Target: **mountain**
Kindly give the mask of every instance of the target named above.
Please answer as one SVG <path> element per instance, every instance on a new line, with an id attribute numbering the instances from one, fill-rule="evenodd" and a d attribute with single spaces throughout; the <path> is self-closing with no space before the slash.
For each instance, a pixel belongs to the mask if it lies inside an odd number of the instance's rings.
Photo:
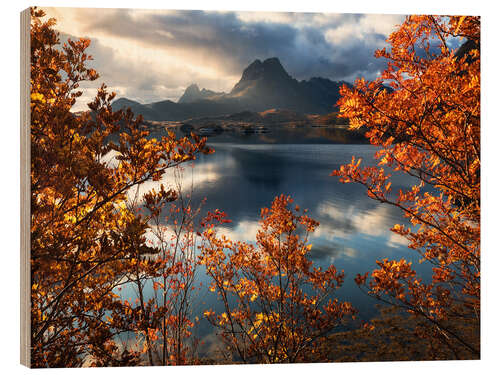
<path id="1" fill-rule="evenodd" d="M 130 108 L 134 114 L 142 114 L 144 118 L 152 120 L 160 115 L 153 110 L 152 111 L 151 104 L 142 104 L 136 101 L 131 100 L 126 98 L 120 98 L 112 102 L 112 107 L 114 110 L 131 107 Z"/>
<path id="2" fill-rule="evenodd" d="M 176 103 L 170 100 L 161 101 L 148 104 L 143 104 L 124 98 L 116 99 L 111 105 L 114 110 L 130 107 L 135 114 L 142 114 L 145 120 L 160 121 L 177 121 L 206 116 L 218 116 L 218 115 L 235 113 L 243 110 L 240 104 L 230 100 L 217 101 L 211 100 L 202 100 L 190 103 Z"/>
<path id="3" fill-rule="evenodd" d="M 233 88 L 230 93 L 231 96 L 236 97 L 249 97 L 256 96 L 256 94 L 263 93 L 268 95 L 272 94 L 272 90 L 282 91 L 283 90 L 289 88 L 293 85 L 294 80 L 285 70 L 278 58 L 270 58 L 262 62 L 257 59 L 244 70 L 241 79 Z"/>
<path id="4" fill-rule="evenodd" d="M 226 93 L 215 92 L 204 88 L 200 90 L 197 84 L 192 84 L 187 87 L 183 95 L 179 98 L 178 103 L 191 103 L 206 99 L 215 99 L 216 97 L 224 95 Z"/>
<path id="5" fill-rule="evenodd" d="M 226 115 L 246 111 L 262 112 L 271 109 L 280 109 L 309 114 L 325 114 L 334 111 L 336 103 L 339 98 L 339 88 L 344 82 L 336 82 L 325 78 L 315 77 L 308 80 L 299 81 L 288 74 L 278 58 L 274 57 L 262 61 L 257 59 L 244 70 L 240 79 L 229 93 L 219 93 L 205 89 L 200 90 L 196 84 L 189 85 L 177 103 L 169 100 L 147 104 L 143 104 L 124 98 L 116 100 L 113 104 L 114 109 L 130 106 L 134 113 L 141 113 L 146 120 L 182 120 L 200 117 Z"/>

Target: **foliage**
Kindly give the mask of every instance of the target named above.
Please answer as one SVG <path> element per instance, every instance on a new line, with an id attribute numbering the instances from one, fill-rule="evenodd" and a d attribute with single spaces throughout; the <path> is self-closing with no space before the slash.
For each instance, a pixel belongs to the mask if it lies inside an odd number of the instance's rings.
<path id="1" fill-rule="evenodd" d="M 308 236 L 320 225 L 285 196 L 276 197 L 270 208 L 263 208 L 255 244 L 234 241 L 218 235 L 216 225 L 228 221 L 218 209 L 201 222 L 204 230 L 197 239 L 199 209 L 180 188 L 151 190 L 138 203 L 139 187 L 150 181 L 159 182 L 167 171 L 196 158 L 198 152 L 209 153 L 204 140 L 196 137 L 178 139 L 171 133 L 159 139 L 150 138 L 141 118 L 128 110 L 112 111 L 113 96 L 102 85 L 86 113 L 72 113 L 81 83 L 98 79 L 97 71 L 87 68 L 89 40 L 81 39 L 60 45 L 54 19 L 44 20 L 43 12 L 33 7 L 31 29 L 31 355 L 33 367 L 118 366 L 192 363 L 196 340 L 190 337 L 197 318 L 193 318 L 191 308 L 197 269 L 204 267 L 211 281 L 210 289 L 222 300 L 223 313 L 204 312 L 216 330 L 232 360 L 254 363 L 360 360 L 477 358 L 479 353 L 480 281 L 480 85 L 479 18 L 411 16 L 389 38 L 391 49 L 377 51 L 377 56 L 388 60 L 388 67 L 374 83 L 360 80 L 352 88 L 342 87 L 341 113 L 353 129 L 361 129 L 378 149 L 379 167 L 363 167 L 358 159 L 334 172 L 342 181 L 365 184 L 371 198 L 401 208 L 414 227 L 395 225 L 392 230 L 408 239 L 410 246 L 434 267 L 432 281 L 422 280 L 407 260 L 379 260 L 377 270 L 355 278 L 360 288 L 375 297 L 409 313 L 413 320 L 391 315 L 373 321 L 358 330 L 340 333 L 336 329 L 357 311 L 347 302 L 340 302 L 332 296 L 343 283 L 344 274 L 332 266 L 325 270 L 311 266 Z M 388 169 L 415 177 L 417 184 L 410 189 L 393 194 Z M 450 37 L 463 37 L 468 40 L 456 53 L 448 47 Z M 133 302 L 119 296 L 125 286 L 138 293 Z M 119 340 L 131 332 L 138 346 Z M 388 82 L 394 91 L 385 90 L 381 85 Z M 148 298 L 146 288 L 154 290 Z"/>
<path id="2" fill-rule="evenodd" d="M 299 211 L 298 205 L 293 210 L 288 207 L 294 200 L 282 195 L 273 201 L 271 208 L 263 208 L 261 214 L 261 227 L 256 236 L 256 245 L 240 242 L 234 242 L 224 236 L 218 237 L 213 226 L 213 221 L 224 221 L 225 214 L 218 212 L 210 215 L 203 235 L 206 241 L 202 247 L 200 259 L 212 281 L 210 289 L 217 293 L 224 306 L 224 312 L 216 315 L 211 309 L 204 314 L 216 328 L 221 339 L 237 360 L 249 363 L 307 362 L 318 348 L 322 340 L 347 317 L 354 314 L 354 310 L 349 303 L 332 299 L 333 292 L 342 285 L 344 276 L 332 265 L 326 270 L 312 267 L 312 262 L 306 258 L 312 246 L 308 242 L 308 235 L 320 224 Z"/>
<path id="3" fill-rule="evenodd" d="M 186 194 L 182 187 L 183 170 L 177 166 L 174 171 L 176 201 L 170 202 L 167 198 L 171 193 L 161 185 L 159 192 L 152 190 L 144 195 L 144 206 L 150 225 L 149 231 L 150 243 L 160 251 L 151 258 L 147 259 L 138 254 L 135 271 L 126 276 L 134 285 L 137 296 L 136 302 L 129 303 L 129 314 L 134 314 L 135 318 L 134 328 L 137 333 L 137 342 L 142 342 L 142 352 L 147 354 L 148 365 L 178 365 L 197 362 L 194 356 L 198 338 L 191 338 L 192 333 L 191 329 L 199 317 L 192 318 L 192 293 L 197 289 L 194 285 L 198 262 L 195 254 L 197 243 L 195 218 L 200 214 L 201 205 L 195 209 L 192 205 L 192 190 Z M 145 291 L 152 286 L 153 292 L 152 298 L 146 299 Z M 136 207 L 137 202 L 130 202 L 132 207 Z M 136 210 L 143 210 L 139 206 Z"/>
<path id="4" fill-rule="evenodd" d="M 147 181 L 158 181 L 167 169 L 194 158 L 197 152 L 209 152 L 203 139 L 176 139 L 172 133 L 158 140 L 148 138 L 148 132 L 140 128 L 142 117 L 134 118 L 130 110 L 113 112 L 110 103 L 115 94 L 108 94 L 104 85 L 99 89 L 93 102 L 89 104 L 90 112 L 77 115 L 70 111 L 81 93 L 78 89 L 81 82 L 95 80 L 98 76 L 95 70 L 85 67 L 91 58 L 84 52 L 91 42 L 85 39 L 59 44 L 58 34 L 54 29 L 55 19 L 43 20 L 44 12 L 35 8 L 31 12 L 31 293 L 31 325 L 32 367 L 64 367 L 89 365 L 127 365 L 139 363 L 139 354 L 117 345 L 113 339 L 117 334 L 130 330 L 133 325 L 125 303 L 115 293 L 118 287 L 125 282 L 124 276 L 137 269 L 139 257 L 146 267 L 152 266 L 152 262 L 142 259 L 143 255 L 154 253 L 160 250 L 146 244 L 145 234 L 148 228 L 148 218 L 131 211 L 126 205 L 127 195 L 131 190 Z M 168 193 L 162 196 L 156 193 L 156 199 L 169 201 L 175 198 L 174 194 Z M 109 160 L 111 155 L 116 155 L 115 160 Z M 113 135 L 118 141 L 112 143 Z"/>
<path id="5" fill-rule="evenodd" d="M 426 322 L 417 332 L 430 346 L 447 345 L 457 358 L 476 358 L 479 354 L 480 286 L 480 53 L 479 49 L 480 27 L 479 17 L 408 16 L 402 26 L 388 38 L 391 48 L 376 51 L 376 56 L 387 60 L 387 67 L 376 81 L 358 80 L 352 89 L 344 85 L 339 103 L 342 115 L 350 120 L 350 127 L 354 129 L 365 128 L 371 143 L 379 148 L 375 155 L 379 162 L 379 167 L 362 167 L 360 158 L 332 173 L 345 182 L 356 182 L 366 186 L 368 195 L 373 199 L 399 207 L 409 219 L 414 228 L 397 224 L 390 230 L 407 238 L 411 249 L 418 251 L 423 261 L 433 265 L 433 279 L 424 283 L 406 259 L 377 261 L 378 268 L 369 275 L 358 275 L 357 281 L 361 288 L 378 298 L 409 311 Z M 391 193 L 391 175 L 387 173 L 388 168 L 415 177 L 417 182 L 410 190 Z M 467 38 L 466 43 L 455 53 L 449 46 L 449 40 L 454 37 Z M 382 88 L 383 81 L 395 90 L 391 92 Z M 470 334 L 463 329 L 464 324 L 472 329 Z"/>

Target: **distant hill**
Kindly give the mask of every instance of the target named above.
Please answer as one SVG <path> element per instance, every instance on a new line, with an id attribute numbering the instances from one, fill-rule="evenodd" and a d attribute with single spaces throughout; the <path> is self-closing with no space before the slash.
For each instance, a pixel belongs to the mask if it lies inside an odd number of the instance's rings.
<path id="1" fill-rule="evenodd" d="M 264 125 L 269 126 L 296 123 L 301 123 L 305 124 L 316 120 L 313 116 L 291 111 L 284 109 L 279 110 L 275 109 L 272 109 L 261 112 L 257 112 L 247 111 L 239 112 L 227 115 L 200 117 L 195 119 L 188 120 L 184 122 L 194 128 L 202 126 L 227 125 L 227 124 L 247 126 L 248 125 Z"/>
<path id="2" fill-rule="evenodd" d="M 116 99 L 112 104 L 113 110 L 130 107 L 135 114 L 142 114 L 145 120 L 161 121 L 168 120 L 177 121 L 206 116 L 217 116 L 223 114 L 228 114 L 244 110 L 239 103 L 231 101 L 222 101 L 202 100 L 192 103 L 176 103 L 170 100 L 161 101 L 148 104 L 143 104 L 124 98 Z"/>
<path id="3" fill-rule="evenodd" d="M 220 93 L 205 89 L 200 90 L 196 84 L 189 85 L 177 103 L 168 100 L 147 104 L 142 104 L 125 98 L 121 98 L 113 102 L 113 108 L 118 109 L 130 106 L 134 113 L 143 115 L 146 120 L 182 120 L 201 117 L 227 115 L 247 111 L 260 112 L 272 109 L 288 110 L 299 113 L 310 114 L 324 114 L 334 111 L 336 103 L 339 98 L 339 88 L 344 82 L 336 82 L 325 78 L 315 77 L 307 81 L 299 81 L 290 76 L 283 67 L 279 59 L 275 57 L 263 61 L 255 60 L 243 71 L 241 78 L 229 93 Z"/>

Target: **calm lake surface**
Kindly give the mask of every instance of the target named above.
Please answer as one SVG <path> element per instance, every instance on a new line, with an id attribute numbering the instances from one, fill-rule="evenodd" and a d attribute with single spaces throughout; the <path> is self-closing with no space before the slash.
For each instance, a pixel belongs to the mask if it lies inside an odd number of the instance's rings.
<path id="1" fill-rule="evenodd" d="M 190 185 L 192 180 L 194 186 L 193 199 L 195 204 L 207 198 L 202 211 L 218 209 L 225 211 L 232 222 L 224 225 L 219 231 L 233 240 L 254 242 L 256 233 L 259 227 L 260 209 L 270 205 L 275 196 L 282 194 L 290 195 L 301 208 L 307 208 L 309 216 L 319 221 L 320 225 L 310 238 L 312 245 L 310 256 L 316 266 L 327 267 L 333 263 L 337 269 L 345 271 L 345 282 L 336 295 L 341 300 L 350 301 L 359 311 L 359 320 L 366 320 L 375 316 L 377 301 L 365 295 L 359 290 L 354 281 L 357 274 L 373 270 L 376 266 L 375 261 L 383 258 L 398 259 L 405 258 L 411 260 L 424 277 L 429 275 L 426 265 L 419 265 L 416 254 L 407 248 L 407 241 L 389 230 L 395 223 L 407 223 L 401 212 L 392 206 L 381 204 L 367 197 L 365 190 L 361 185 L 340 183 L 337 177 L 330 177 L 330 173 L 341 165 L 350 162 L 352 155 L 363 158 L 363 164 L 374 165 L 373 155 L 376 150 L 372 145 L 336 144 L 250 143 L 218 142 L 214 140 L 208 144 L 216 150 L 214 154 L 201 156 L 192 166 L 184 169 L 184 184 Z M 205 286 L 197 295 L 194 304 L 194 314 L 201 316 L 204 310 L 211 308 L 218 312 L 222 309 L 214 293 L 209 292 Z M 407 176 L 395 175 L 392 180 L 393 192 L 411 186 L 413 181 Z M 200 337 L 210 338 L 213 334 L 210 325 L 202 317 L 194 332 Z M 209 283 L 201 268 L 198 272 L 199 282 Z M 164 183 L 171 177 L 165 176 Z"/>

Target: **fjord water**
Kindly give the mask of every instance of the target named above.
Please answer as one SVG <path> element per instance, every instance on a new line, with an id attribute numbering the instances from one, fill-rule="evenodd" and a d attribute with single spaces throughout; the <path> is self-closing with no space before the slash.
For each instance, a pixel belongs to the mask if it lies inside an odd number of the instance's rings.
<path id="1" fill-rule="evenodd" d="M 184 167 L 183 183 L 188 190 L 191 183 L 194 189 L 192 194 L 194 205 L 205 199 L 203 212 L 217 208 L 225 212 L 232 221 L 219 228 L 219 233 L 224 234 L 233 240 L 255 242 L 255 235 L 259 227 L 261 207 L 269 207 L 274 197 L 281 194 L 290 195 L 301 208 L 307 208 L 309 216 L 321 223 L 310 237 L 311 248 L 310 257 L 316 267 L 326 268 L 333 263 L 337 269 L 345 271 L 345 282 L 335 295 L 340 300 L 349 301 L 359 310 L 358 319 L 366 321 L 377 313 L 375 306 L 378 302 L 360 291 L 354 281 L 357 274 L 373 270 L 376 266 L 375 261 L 386 258 L 399 260 L 403 257 L 409 260 L 426 275 L 425 265 L 419 265 L 415 253 L 408 249 L 406 240 L 388 230 L 396 223 L 408 223 L 397 208 L 377 202 L 369 198 L 361 184 L 341 184 L 337 177 L 331 177 L 330 173 L 341 165 L 350 162 L 353 155 L 362 158 L 365 165 L 376 165 L 373 155 L 376 150 L 372 145 L 340 144 L 246 143 L 210 142 L 210 146 L 216 151 L 212 154 L 200 156 L 193 165 Z M 197 273 L 198 281 L 204 282 L 204 286 L 196 296 L 193 304 L 194 314 L 200 316 L 210 307 L 217 312 L 222 311 L 215 294 L 207 290 L 208 279 L 200 268 Z M 396 192 L 415 183 L 409 177 L 401 174 L 393 176 L 392 189 Z M 196 334 L 209 340 L 213 333 L 208 323 L 201 318 L 200 323 L 195 329 Z M 166 176 L 162 183 L 167 183 L 170 177 Z"/>
<path id="2" fill-rule="evenodd" d="M 389 230 L 395 223 L 408 223 L 399 209 L 388 205 L 384 205 L 369 198 L 363 186 L 351 183 L 347 184 L 340 183 L 338 178 L 329 175 L 342 164 L 350 162 L 353 155 L 361 157 L 365 165 L 377 163 L 373 158 L 375 148 L 370 145 L 336 144 L 244 144 L 214 143 L 215 154 L 202 156 L 195 164 L 193 172 L 195 201 L 206 197 L 205 210 L 218 208 L 226 212 L 231 221 L 220 230 L 231 239 L 254 242 L 259 225 L 261 207 L 269 207 L 274 197 L 281 194 L 290 195 L 300 207 L 308 209 L 308 215 L 321 223 L 310 237 L 312 248 L 310 256 L 316 266 L 327 267 L 333 263 L 337 269 L 344 270 L 346 277 L 345 284 L 339 291 L 338 296 L 355 304 L 360 309 L 362 318 L 369 318 L 373 313 L 373 300 L 360 293 L 354 282 L 355 275 L 374 269 L 376 260 L 385 258 L 396 259 L 403 257 L 416 260 L 405 239 Z M 414 182 L 404 175 L 394 175 L 392 186 L 394 192 L 406 188 Z"/>

